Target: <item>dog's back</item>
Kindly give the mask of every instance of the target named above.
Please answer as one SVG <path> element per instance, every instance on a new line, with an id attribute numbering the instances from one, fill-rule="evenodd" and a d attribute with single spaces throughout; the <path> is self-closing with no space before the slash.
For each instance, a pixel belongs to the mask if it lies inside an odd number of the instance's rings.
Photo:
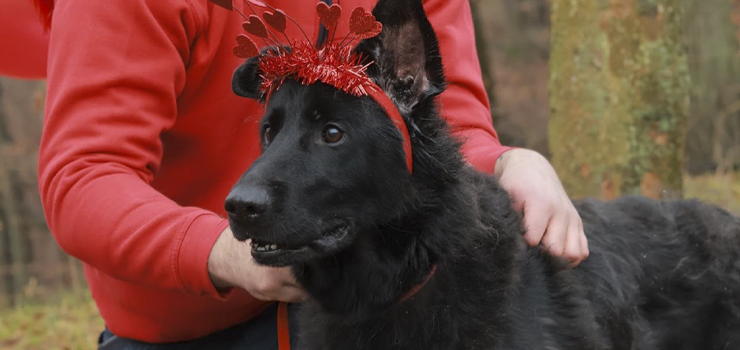
<path id="1" fill-rule="evenodd" d="M 740 349 L 740 219 L 719 208 L 693 200 L 656 201 L 634 195 L 606 202 L 589 199 L 575 203 L 583 222 L 591 253 L 589 258 L 573 269 L 535 248 L 529 249 L 523 259 L 509 253 L 516 266 L 507 267 L 514 282 L 510 291 L 502 293 L 508 300 L 497 307 L 498 319 L 485 321 L 494 324 L 501 324 L 501 319 L 513 326 L 501 334 L 503 347 L 514 349 L 543 348 L 598 349 Z M 513 212 L 509 204 L 502 202 L 500 188 L 496 181 L 484 175 L 473 175 L 468 182 L 475 184 L 479 203 L 490 203 L 480 205 L 479 220 L 492 229 L 477 233 L 485 237 L 493 231 L 505 242 L 509 239 L 522 241 L 518 225 L 504 224 L 507 212 Z M 486 261 L 490 264 L 502 264 L 495 259 L 513 246 L 526 251 L 522 243 L 494 247 L 494 251 Z M 489 305 L 485 300 L 468 295 L 465 304 Z M 504 272 L 479 266 L 480 271 L 497 274 Z M 491 283 L 490 288 L 501 287 L 500 283 Z M 457 271 L 463 277 L 473 273 Z M 475 281 L 460 282 L 475 285 Z"/>
<path id="2" fill-rule="evenodd" d="M 611 342 L 619 348 L 700 349 L 720 349 L 740 347 L 740 221 L 723 210 L 694 201 L 681 200 L 660 202 L 638 197 L 627 197 L 609 202 L 588 200 L 577 203 L 589 241 L 592 255 L 574 271 L 580 278 L 598 321 L 607 331 Z"/>

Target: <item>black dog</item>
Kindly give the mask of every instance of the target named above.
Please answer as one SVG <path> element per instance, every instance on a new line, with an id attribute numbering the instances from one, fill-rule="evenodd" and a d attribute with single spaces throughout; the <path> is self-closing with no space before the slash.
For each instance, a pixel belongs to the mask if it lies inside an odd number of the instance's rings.
<path id="1" fill-rule="evenodd" d="M 465 163 L 437 111 L 434 98 L 445 88 L 436 37 L 419 0 L 380 0 L 373 13 L 384 25 L 383 34 L 360 44 L 357 50 L 374 62 L 368 73 L 397 104 L 412 135 L 414 173 L 408 174 L 399 132 L 374 99 L 353 97 L 322 83 L 307 86 L 288 80 L 270 98 L 262 124 L 263 153 L 234 188 L 225 202 L 236 238 L 253 240 L 252 254 L 259 264 L 290 267 L 312 298 L 302 310 L 301 349 L 671 349 L 740 349 L 740 220 L 719 209 L 693 201 L 658 202 L 634 197 L 609 202 L 585 201 L 576 203 L 589 239 L 591 257 L 573 270 L 535 248 L 528 249 L 523 239 L 523 225 L 506 192 L 491 177 L 475 172 Z M 233 80 L 236 94 L 259 99 L 260 73 L 254 58 L 238 69 Z M 420 291 L 407 299 L 408 292 L 426 281 L 434 268 L 435 272 Z"/>

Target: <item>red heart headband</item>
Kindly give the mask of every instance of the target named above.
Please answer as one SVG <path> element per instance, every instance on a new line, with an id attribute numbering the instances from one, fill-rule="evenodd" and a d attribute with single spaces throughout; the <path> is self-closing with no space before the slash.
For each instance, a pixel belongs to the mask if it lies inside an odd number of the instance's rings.
<path id="1" fill-rule="evenodd" d="M 259 56 L 258 67 L 263 79 L 260 89 L 267 97 L 279 88 L 286 79 L 291 78 L 307 85 L 320 81 L 357 97 L 368 95 L 382 107 L 402 134 L 408 170 L 412 172 L 412 158 L 410 138 L 406 125 L 399 111 L 391 100 L 378 85 L 371 80 L 366 71 L 373 62 L 362 65 L 363 56 L 353 51 L 352 42 L 375 37 L 382 31 L 382 24 L 376 20 L 374 16 L 361 7 L 354 8 L 349 19 L 349 33 L 340 42 L 335 42 L 334 37 L 343 10 L 337 3 L 331 6 L 319 1 L 316 9 L 320 22 L 329 32 L 327 43 L 318 48 L 314 47 L 305 32 L 295 20 L 284 12 L 271 6 L 260 0 L 242 0 L 253 14 L 247 16 L 232 4 L 231 0 L 208 0 L 230 11 L 235 9 L 246 21 L 242 26 L 247 33 L 263 41 L 267 49 L 262 54 L 253 39 L 242 33 L 236 37 L 237 46 L 232 50 L 237 57 L 245 59 Z M 295 24 L 304 36 L 306 40 L 291 40 L 285 33 L 288 20 Z M 260 17 L 253 7 L 266 9 Z M 287 45 L 280 41 L 276 32 L 286 39 Z"/>

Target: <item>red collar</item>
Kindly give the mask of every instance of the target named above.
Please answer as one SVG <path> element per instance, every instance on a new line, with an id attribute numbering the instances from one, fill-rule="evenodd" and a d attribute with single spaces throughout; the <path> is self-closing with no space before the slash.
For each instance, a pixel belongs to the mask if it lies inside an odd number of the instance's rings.
<path id="1" fill-rule="evenodd" d="M 280 302 L 278 306 L 277 319 L 278 346 L 279 350 L 290 350 L 289 322 L 288 321 L 288 308 L 286 303 Z M 402 303 L 413 297 L 416 294 L 429 282 L 435 273 L 437 268 L 437 264 L 433 264 L 430 271 L 423 281 L 419 284 L 415 285 L 412 289 L 405 293 L 400 302 Z"/>
<path id="2" fill-rule="evenodd" d="M 433 264 L 430 271 L 423 281 L 419 284 L 415 285 L 414 287 L 404 294 L 404 295 L 400 301 L 402 303 L 406 301 L 411 298 L 422 289 L 425 287 L 425 286 L 431 279 L 435 273 L 437 268 L 437 264 Z"/>

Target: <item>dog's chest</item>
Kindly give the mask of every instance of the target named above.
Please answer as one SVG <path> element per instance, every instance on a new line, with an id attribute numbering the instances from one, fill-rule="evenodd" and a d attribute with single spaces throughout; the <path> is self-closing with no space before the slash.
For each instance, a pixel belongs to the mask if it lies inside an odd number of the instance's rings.
<path id="1" fill-rule="evenodd" d="M 301 324 L 301 350 L 344 350 L 348 349 L 367 350 L 387 349 L 392 350 L 435 350 L 464 349 L 468 350 L 499 349 L 496 338 L 503 339 L 502 334 L 493 320 L 486 320 L 483 312 L 477 315 L 468 314 L 458 302 L 439 302 L 415 305 L 412 300 L 406 305 L 398 306 L 379 316 L 360 322 L 350 324 L 339 320 L 331 320 L 319 314 L 311 318 L 313 322 Z"/>

